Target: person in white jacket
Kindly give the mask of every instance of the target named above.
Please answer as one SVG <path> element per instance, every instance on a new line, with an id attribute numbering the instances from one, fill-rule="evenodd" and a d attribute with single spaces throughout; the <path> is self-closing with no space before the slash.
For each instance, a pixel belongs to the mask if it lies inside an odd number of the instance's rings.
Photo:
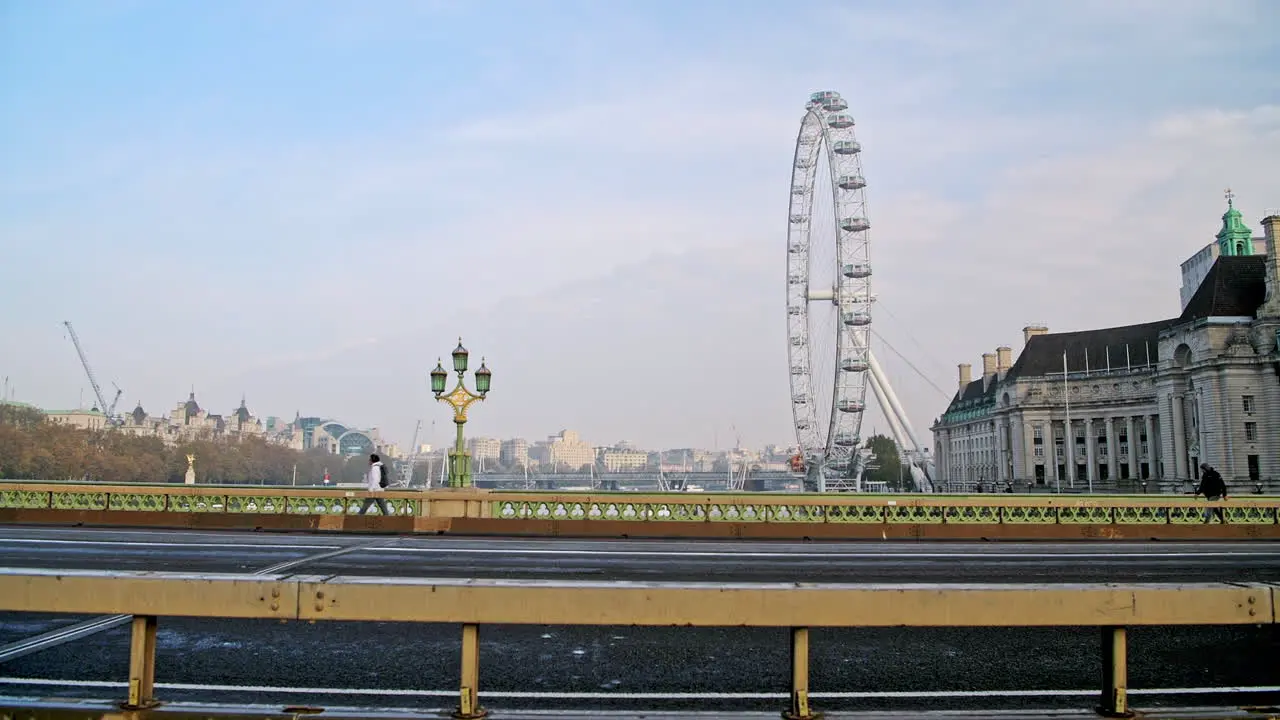
<path id="1" fill-rule="evenodd" d="M 383 464 L 377 454 L 371 454 L 369 471 L 366 478 L 367 490 L 372 493 L 378 493 L 384 490 L 381 483 L 383 468 Z M 376 497 L 368 497 L 363 502 L 359 514 L 364 515 L 372 506 L 376 502 L 382 514 L 387 515 L 392 514 L 389 504 L 384 498 Z"/>

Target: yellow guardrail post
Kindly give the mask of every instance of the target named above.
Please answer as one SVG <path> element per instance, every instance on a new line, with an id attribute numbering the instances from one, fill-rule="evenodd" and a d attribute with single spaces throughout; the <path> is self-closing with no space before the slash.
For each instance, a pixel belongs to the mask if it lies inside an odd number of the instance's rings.
<path id="1" fill-rule="evenodd" d="M 1128 709 L 1127 698 L 1127 632 L 1125 627 L 1102 627 L 1101 634 L 1103 684 L 1100 706 L 1097 711 L 1106 717 L 1123 718 L 1133 717 L 1134 713 Z"/>
<path id="2" fill-rule="evenodd" d="M 154 697 L 157 620 L 156 616 L 141 616 L 135 615 L 132 620 L 128 698 L 123 708 L 133 710 L 154 707 L 159 703 Z"/>
<path id="3" fill-rule="evenodd" d="M 813 712 L 809 705 L 809 629 L 805 627 L 792 627 L 791 632 L 791 703 L 790 710 L 782 715 L 788 720 L 812 720 L 822 717 L 821 713 Z"/>
<path id="4" fill-rule="evenodd" d="M 473 720 L 485 717 L 488 712 L 480 707 L 478 698 L 479 676 L 479 625 L 469 623 L 462 626 L 461 668 L 460 689 L 460 704 L 452 716 L 461 720 Z"/>

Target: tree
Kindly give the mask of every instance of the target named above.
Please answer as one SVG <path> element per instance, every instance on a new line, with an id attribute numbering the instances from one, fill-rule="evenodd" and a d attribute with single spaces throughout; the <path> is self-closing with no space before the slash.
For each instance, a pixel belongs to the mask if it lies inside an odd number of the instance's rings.
<path id="1" fill-rule="evenodd" d="M 868 438 L 867 445 L 873 453 L 872 469 L 867 471 L 864 480 L 872 482 L 885 482 L 888 488 L 897 491 L 909 490 L 911 486 L 911 479 L 904 474 L 897 444 L 894 440 L 884 435 L 878 434 Z"/>
<path id="2" fill-rule="evenodd" d="M 298 484 L 320 484 L 327 468 L 336 482 L 361 482 L 367 469 L 367 456 L 339 457 L 318 449 L 302 452 L 269 443 L 261 437 L 217 438 L 210 434 L 169 447 L 160 438 L 134 436 L 115 429 L 91 431 L 49 423 L 38 410 L 10 404 L 0 404 L 0 477 L 9 479 L 62 480 L 114 483 L 159 482 L 183 483 L 187 467 L 186 454 L 196 455 L 196 473 L 200 483 L 284 485 L 292 484 L 296 467 Z"/>

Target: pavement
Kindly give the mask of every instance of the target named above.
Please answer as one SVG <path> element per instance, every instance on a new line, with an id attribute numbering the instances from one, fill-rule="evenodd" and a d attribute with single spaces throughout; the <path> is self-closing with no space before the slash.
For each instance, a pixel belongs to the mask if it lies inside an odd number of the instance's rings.
<path id="1" fill-rule="evenodd" d="M 0 567 L 232 572 L 286 572 L 375 576 L 739 582 L 1280 582 L 1280 542 L 1154 543 L 941 543 L 583 540 L 427 537 L 354 537 L 345 535 L 134 530 L 0 526 Z M 487 626 L 481 629 L 481 700 L 505 718 L 565 716 L 559 708 L 660 718 L 772 716 L 787 703 L 789 652 L 786 629 Z M 460 635 L 457 626 L 390 623 L 321 623 L 160 618 L 157 650 L 159 697 L 172 703 L 250 703 L 258 707 L 317 706 L 334 715 L 342 707 L 430 710 L 451 705 L 457 696 Z M 941 710 L 980 713 L 984 717 L 1072 718 L 1096 705 L 1101 666 L 1099 632 L 1092 628 L 855 628 L 813 630 L 810 649 L 813 704 L 831 717 L 894 718 Z M 1135 628 L 1129 634 L 1131 704 L 1147 711 L 1280 704 L 1280 635 L 1275 626 Z M 41 645 L 0 663 L 0 705 L 29 697 L 87 699 L 123 697 L 128 665 L 128 625 L 117 625 Z M 0 645 L 19 643 L 94 618 L 0 612 Z"/>
<path id="2" fill-rule="evenodd" d="M 296 720 L 301 717 L 350 718 L 384 718 L 391 720 L 410 718 L 450 717 L 449 708 L 419 709 L 325 707 L 322 714 L 314 711 L 321 709 L 288 708 L 234 705 L 189 704 L 180 706 L 169 705 L 131 714 L 132 720 L 186 720 L 190 718 L 227 720 L 273 718 Z M 500 710 L 490 715 L 491 720 L 591 720 L 604 716 L 613 720 L 722 720 L 728 716 L 736 720 L 777 720 L 779 712 L 735 712 L 730 716 L 716 712 L 613 712 L 603 715 L 598 710 L 584 711 L 563 710 L 543 711 Z M 117 709 L 110 703 L 35 703 L 9 703 L 6 708 L 14 718 L 38 717 L 42 720 L 98 720 L 106 715 L 118 718 Z M 1142 713 L 1143 720 L 1234 720 L 1242 718 L 1257 720 L 1277 720 L 1280 716 L 1280 708 L 1200 707 Z M 936 720 L 1098 720 L 1098 713 L 1088 710 L 1051 710 L 1047 711 L 1026 711 L 930 712 L 922 716 Z M 922 717 L 920 711 L 904 712 L 854 712 L 824 713 L 827 720 L 915 720 Z"/>

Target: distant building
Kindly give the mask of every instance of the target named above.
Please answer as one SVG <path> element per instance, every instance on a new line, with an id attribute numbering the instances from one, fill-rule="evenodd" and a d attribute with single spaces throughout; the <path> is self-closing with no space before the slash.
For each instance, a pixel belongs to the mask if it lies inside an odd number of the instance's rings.
<path id="1" fill-rule="evenodd" d="M 955 490 L 1007 482 L 1056 487 L 1132 487 L 1135 482 L 1153 480 L 1176 486 L 1198 479 L 1201 461 L 1216 467 L 1230 484 L 1252 483 L 1280 477 L 1280 270 L 1276 245 L 1280 216 L 1270 215 L 1262 221 L 1266 237 L 1255 240 L 1230 202 L 1208 270 L 1200 274 L 1201 251 L 1183 266 L 1184 297 L 1182 313 L 1176 318 L 1131 326 L 1067 333 L 1051 333 L 1040 325 L 1024 328 L 1024 347 L 1015 362 L 1007 345 L 983 356 L 983 375 L 975 379 L 968 364 L 959 365 L 959 387 L 949 406 L 934 425 L 936 469 L 941 487 Z M 1186 284 L 1194 284 L 1187 298 Z"/>
<path id="2" fill-rule="evenodd" d="M 546 470 L 552 472 L 567 472 L 578 471 L 585 467 L 595 465 L 596 450 L 589 444 L 581 440 L 577 432 L 570 430 L 564 430 L 557 435 L 549 437 L 545 443 L 540 443 L 529 451 L 531 456 L 540 455 L 540 459 L 546 466 Z"/>
<path id="3" fill-rule="evenodd" d="M 499 461 L 501 465 L 508 468 L 527 467 L 529 463 L 530 445 L 524 438 L 514 438 L 503 441 L 500 448 Z"/>
<path id="4" fill-rule="evenodd" d="M 87 430 L 100 430 L 106 427 L 106 415 L 96 408 L 88 410 L 81 409 L 73 410 L 44 410 L 46 420 L 52 423 Z"/>
<path id="5" fill-rule="evenodd" d="M 614 446 L 601 449 L 598 453 L 601 465 L 606 472 L 620 472 L 641 470 L 649 466 L 649 453 L 635 449 L 630 443 L 620 442 Z"/>
<path id="6" fill-rule="evenodd" d="M 492 471 L 495 465 L 499 464 L 502 444 L 499 439 L 484 437 L 469 438 L 467 444 L 468 450 L 477 468 L 486 468 Z"/>

